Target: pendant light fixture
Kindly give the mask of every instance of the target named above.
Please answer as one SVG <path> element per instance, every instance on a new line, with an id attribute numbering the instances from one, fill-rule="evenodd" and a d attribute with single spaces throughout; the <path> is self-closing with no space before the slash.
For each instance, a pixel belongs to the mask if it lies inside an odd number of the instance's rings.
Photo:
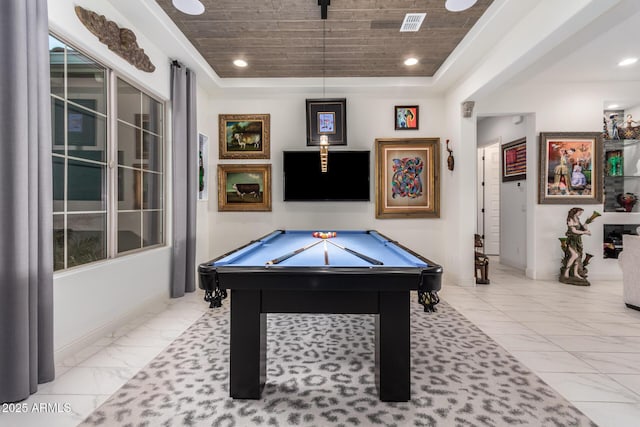
<path id="1" fill-rule="evenodd" d="M 328 7 L 330 4 L 330 0 L 318 0 L 318 5 L 321 6 L 321 18 L 323 21 L 323 62 L 322 66 L 323 76 L 322 82 L 323 88 L 323 99 L 325 97 L 326 61 L 326 25 L 325 25 L 328 13 Z M 325 174 L 328 170 L 328 157 L 329 147 L 328 136 L 324 134 L 320 136 L 320 152 L 321 172 Z"/>

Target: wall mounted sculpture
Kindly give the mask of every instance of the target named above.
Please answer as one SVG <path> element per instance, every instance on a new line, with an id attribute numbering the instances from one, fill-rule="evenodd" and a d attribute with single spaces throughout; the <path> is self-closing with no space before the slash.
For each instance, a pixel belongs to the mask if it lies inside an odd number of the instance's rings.
<path id="1" fill-rule="evenodd" d="M 139 47 L 134 32 L 125 28 L 121 28 L 114 22 L 109 20 L 103 15 L 99 15 L 92 11 L 87 10 L 79 6 L 75 6 L 75 11 L 79 19 L 85 26 L 92 33 L 104 44 L 111 50 L 139 69 L 146 72 L 151 72 L 155 71 L 155 66 L 150 60 L 142 48 Z"/>

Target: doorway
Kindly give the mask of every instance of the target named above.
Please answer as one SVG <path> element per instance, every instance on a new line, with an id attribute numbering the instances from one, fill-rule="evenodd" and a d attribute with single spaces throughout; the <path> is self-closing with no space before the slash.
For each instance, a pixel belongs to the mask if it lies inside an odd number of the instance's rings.
<path id="1" fill-rule="evenodd" d="M 500 154 L 501 138 L 497 138 L 478 148 L 477 161 L 477 169 L 478 175 L 477 179 L 478 187 L 477 192 L 478 196 L 477 219 L 477 232 L 483 240 L 484 250 L 484 254 L 500 256 Z"/>

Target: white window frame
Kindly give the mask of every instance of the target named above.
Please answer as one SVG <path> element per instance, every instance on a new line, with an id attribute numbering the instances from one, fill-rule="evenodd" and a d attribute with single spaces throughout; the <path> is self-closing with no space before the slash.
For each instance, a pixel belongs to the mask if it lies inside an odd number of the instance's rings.
<path id="1" fill-rule="evenodd" d="M 90 59 L 105 69 L 106 89 L 106 114 L 98 113 L 106 118 L 106 179 L 103 197 L 106 197 L 106 230 L 105 234 L 106 246 L 106 258 L 69 267 L 67 267 L 68 247 L 66 237 L 67 223 L 66 219 L 69 214 L 81 214 L 86 212 L 68 210 L 67 178 L 69 157 L 67 136 L 68 119 L 67 114 L 64 115 L 65 151 L 64 155 L 54 155 L 52 143 L 51 162 L 55 156 L 66 160 L 64 167 L 64 207 L 62 213 L 65 219 L 64 267 L 54 271 L 60 273 L 106 262 L 158 248 L 167 246 L 167 212 L 168 192 L 167 185 L 168 161 L 167 144 L 168 116 L 168 101 L 121 74 L 112 68 L 53 31 L 48 34 L 80 54 Z M 117 109 L 118 91 L 118 78 L 162 105 L 162 125 L 161 130 L 162 168 L 160 172 L 162 185 L 161 197 L 162 237 L 161 242 L 154 245 L 141 247 L 124 252 L 118 253 L 118 150 L 117 131 L 119 122 Z M 64 99 L 50 92 L 50 99 L 58 99 L 65 103 L 65 108 L 69 101 L 67 92 L 68 60 L 65 50 L 64 70 L 65 82 L 65 88 Z M 141 225 L 143 225 L 144 215 L 141 215 Z M 81 160 L 91 162 L 88 158 Z M 89 213 L 97 213 L 97 210 Z M 141 227 L 141 239 L 143 235 Z"/>

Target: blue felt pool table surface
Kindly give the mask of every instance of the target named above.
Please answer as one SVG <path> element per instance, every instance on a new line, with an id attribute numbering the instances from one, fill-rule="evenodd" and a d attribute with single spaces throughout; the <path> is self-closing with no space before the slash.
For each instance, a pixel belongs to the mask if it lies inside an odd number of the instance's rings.
<path id="1" fill-rule="evenodd" d="M 373 264 L 326 241 L 320 243 L 277 264 L 283 267 L 368 267 L 372 268 L 381 267 L 429 267 L 427 263 L 400 246 L 375 231 L 337 231 L 337 236 L 327 240 L 382 262 L 381 266 Z M 214 261 L 211 265 L 216 267 L 231 266 L 264 266 L 270 261 L 322 239 L 313 236 L 313 230 L 288 230 L 286 231 L 276 231 L 248 245 Z M 325 245 L 327 250 L 329 264 L 325 266 Z"/>

